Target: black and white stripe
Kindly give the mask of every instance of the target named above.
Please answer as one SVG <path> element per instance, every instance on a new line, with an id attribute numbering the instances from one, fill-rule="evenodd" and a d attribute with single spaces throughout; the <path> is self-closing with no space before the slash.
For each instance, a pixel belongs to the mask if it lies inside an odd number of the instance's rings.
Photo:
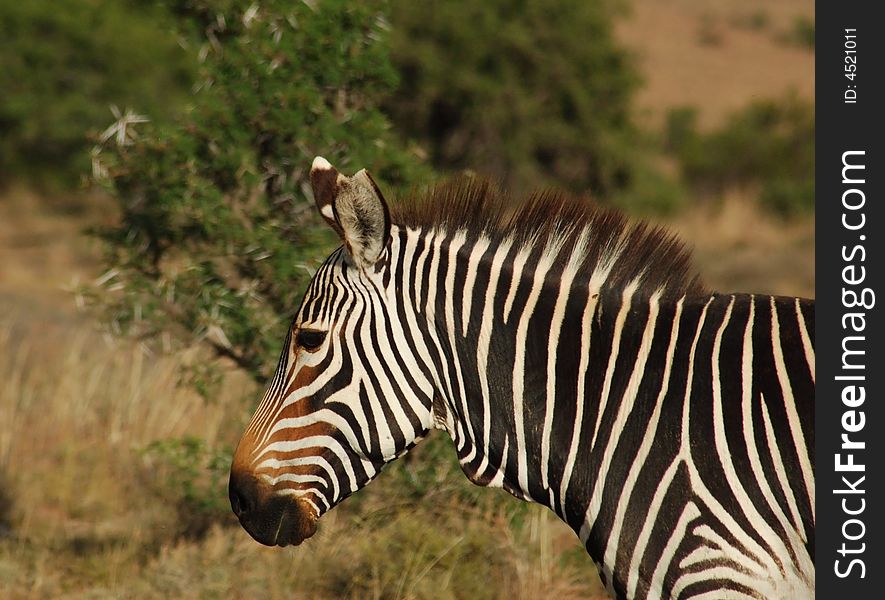
<path id="1" fill-rule="evenodd" d="M 463 470 L 475 484 L 505 488 L 515 496 L 547 505 L 576 531 L 613 596 L 619 598 L 811 598 L 814 590 L 814 302 L 803 299 L 704 292 L 688 274 L 681 247 L 661 232 L 627 225 L 621 217 L 578 209 L 556 197 L 540 196 L 507 222 L 484 215 L 495 208 L 483 192 L 457 187 L 450 210 L 470 216 L 459 225 L 456 217 L 421 223 L 422 216 L 382 213 L 393 222 L 358 229 L 386 232 L 378 254 L 358 260 L 360 241 L 338 215 L 337 193 L 353 183 L 322 163 L 313 168 L 329 181 L 314 181 L 321 212 L 336 222 L 347 248 L 332 255 L 316 274 L 292 328 L 326 331 L 322 347 L 306 352 L 288 339 L 277 373 L 247 432 L 250 468 L 278 492 L 308 499 L 316 518 L 374 477 L 383 465 L 409 449 L 433 427 L 445 429 L 453 439 Z M 355 204 L 383 200 L 372 183 Z M 308 447 L 317 452 L 287 461 L 286 453 Z M 314 373 L 303 386 L 290 385 L 306 372 Z M 464 195 L 482 208 L 464 210 Z M 303 431 L 324 427 L 321 437 Z"/>

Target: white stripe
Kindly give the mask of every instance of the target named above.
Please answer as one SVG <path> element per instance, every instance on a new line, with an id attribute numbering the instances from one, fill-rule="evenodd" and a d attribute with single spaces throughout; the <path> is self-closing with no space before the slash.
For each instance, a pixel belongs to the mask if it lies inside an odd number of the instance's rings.
<path id="1" fill-rule="evenodd" d="M 509 436 L 505 434 L 502 455 L 502 461 L 498 471 L 489 482 L 488 487 L 503 487 L 504 476 L 505 476 L 508 463 L 509 441 Z"/>
<path id="2" fill-rule="evenodd" d="M 521 313 L 517 328 L 515 345 L 516 353 L 512 379 L 514 423 L 517 451 L 517 478 L 519 490 L 529 496 L 527 465 L 527 451 L 525 445 L 524 410 L 525 362 L 527 351 L 527 342 L 528 326 L 541 292 L 548 271 L 553 266 L 561 246 L 557 245 L 545 249 L 539 259 L 534 271 L 531 290 Z M 515 270 L 514 277 L 521 273 Z"/>
<path id="3" fill-rule="evenodd" d="M 384 301 L 389 308 L 390 319 L 379 322 L 376 328 L 377 334 L 382 344 L 382 358 L 388 364 L 412 411 L 418 418 L 423 429 L 429 429 L 432 425 L 431 403 L 434 389 L 433 382 L 427 379 L 422 364 L 429 372 L 434 372 L 419 330 L 415 322 L 415 315 L 411 311 L 411 304 L 408 293 L 400 280 L 390 277 L 387 288 L 383 290 Z M 409 249 L 415 250 L 405 235 L 399 235 L 399 229 L 395 227 L 391 229 L 395 235 L 391 242 L 390 252 L 392 257 L 398 257 L 400 244 L 404 244 L 404 259 L 408 261 L 410 257 Z M 410 263 L 400 266 L 397 259 L 392 259 L 390 268 L 394 274 L 406 272 Z M 404 308 L 402 316 L 397 313 L 397 305 L 401 301 Z M 403 342 L 407 339 L 412 341 L 418 356 L 413 353 L 411 345 Z M 388 336 L 385 325 L 389 326 L 392 338 Z M 414 383 L 415 388 L 408 382 L 409 376 Z M 413 432 L 416 438 L 420 432 Z"/>
<path id="4" fill-rule="evenodd" d="M 637 288 L 638 283 L 635 279 L 623 290 L 621 299 L 622 303 L 615 320 L 612 342 L 602 388 L 599 399 L 599 405 L 590 445 L 593 450 L 596 446 L 596 442 L 604 412 L 607 406 L 612 382 L 617 363 L 624 324 L 632 308 L 631 303 L 632 296 Z"/>
<path id="5" fill-rule="evenodd" d="M 332 503 L 336 501 L 340 498 L 340 491 L 337 477 L 332 466 L 327 460 L 320 456 L 311 456 L 298 458 L 282 460 L 270 458 L 266 459 L 260 463 L 259 468 L 273 471 L 286 467 L 311 466 L 317 466 L 328 474 L 328 480 L 332 483 L 333 493 Z"/>
<path id="6" fill-rule="evenodd" d="M 749 596 L 738 591 L 734 590 L 723 590 L 719 589 L 691 596 L 692 600 L 758 600 L 758 596 Z"/>
<path id="7" fill-rule="evenodd" d="M 449 287 L 450 295 L 457 295 L 459 292 L 462 296 L 461 317 L 462 321 L 461 336 L 466 337 L 471 318 L 472 302 L 474 294 L 474 288 L 479 264 L 481 264 L 485 253 L 490 244 L 489 238 L 485 236 L 481 236 L 474 244 L 467 259 L 468 267 L 463 289 L 457 291 Z"/>
<path id="8" fill-rule="evenodd" d="M 541 477 L 542 487 L 549 490 L 549 505 L 553 506 L 553 492 L 548 483 L 550 444 L 550 439 L 553 426 L 554 410 L 556 395 L 556 365 L 560 334 L 562 327 L 572 285 L 585 256 L 588 237 L 588 231 L 584 229 L 571 252 L 569 260 L 560 277 L 560 282 L 553 313 L 548 343 L 546 374 L 547 374 L 546 400 L 541 447 Z"/>
<path id="9" fill-rule="evenodd" d="M 795 302 L 796 316 L 802 342 L 805 357 L 809 368 L 812 381 L 815 381 L 815 351 L 812 345 L 808 332 L 804 316 L 801 310 L 801 306 L 800 299 L 796 297 Z"/>
<path id="10" fill-rule="evenodd" d="M 466 397 L 466 389 L 461 368 L 461 358 L 458 354 L 458 348 L 457 329 L 455 325 L 454 310 L 455 297 L 454 280 L 458 265 L 458 257 L 459 251 L 466 242 L 466 236 L 464 231 L 456 231 L 449 243 L 446 273 L 444 283 L 445 296 L 444 307 L 449 346 L 454 367 L 457 387 L 451 397 L 452 401 L 459 398 L 461 407 L 460 411 L 464 418 L 457 419 L 462 430 L 467 429 L 454 441 L 459 455 L 466 444 L 475 441 L 475 436 Z M 475 454 L 476 447 L 475 443 L 471 443 L 471 454 L 459 461 L 463 464 Z M 470 295 L 469 289 L 461 290 L 461 294 Z"/>
<path id="11" fill-rule="evenodd" d="M 323 435 L 324 436 L 308 436 L 293 440 L 275 442 L 268 445 L 262 456 L 270 452 L 291 453 L 300 450 L 312 448 L 320 450 L 330 450 L 341 462 L 347 476 L 350 489 L 354 490 L 358 489 L 356 478 L 347 449 L 343 448 L 339 442 L 332 437 Z M 264 470 L 270 465 L 275 465 L 273 469 L 279 469 L 288 465 L 287 461 L 296 459 L 283 459 L 265 458 L 259 462 L 256 470 Z"/>
<path id="12" fill-rule="evenodd" d="M 601 287 L 608 276 L 611 263 L 595 269 L 588 282 L 587 286 L 588 300 L 582 316 L 581 333 L 581 344 L 579 365 L 576 383 L 576 410 L 575 421 L 569 444 L 569 450 L 564 469 L 560 489 L 561 514 L 565 515 L 565 500 L 576 460 L 577 452 L 581 445 L 581 436 L 583 429 L 583 413 L 585 402 L 585 390 L 588 373 L 593 318 L 596 312 Z"/>
<path id="13" fill-rule="evenodd" d="M 747 557 L 757 561 L 760 567 L 757 571 L 761 573 L 770 572 L 775 572 L 779 569 L 765 549 L 760 546 L 753 537 L 747 534 L 721 505 L 717 499 L 709 492 L 693 461 L 691 452 L 690 427 L 691 394 L 694 384 L 694 363 L 697 345 L 705 322 L 707 311 L 714 298 L 712 295 L 704 306 L 696 331 L 690 354 L 686 391 L 683 401 L 683 408 L 681 442 L 681 454 L 684 458 L 688 467 L 693 492 L 705 503 L 710 511 L 752 555 Z"/>
<path id="14" fill-rule="evenodd" d="M 316 517 L 318 517 L 331 508 L 329 501 L 315 488 L 310 488 L 305 490 L 285 488 L 277 492 L 281 495 L 289 495 L 294 496 L 307 503 L 311 506 L 314 511 Z M 324 503 L 326 507 L 325 510 L 321 510 L 314 502 L 306 496 L 312 494 Z"/>
<path id="15" fill-rule="evenodd" d="M 781 457 L 781 453 L 778 447 L 778 443 L 771 422 L 767 405 L 763 400 L 762 411 L 767 438 L 778 479 L 787 499 L 794 522 L 797 523 L 796 530 L 802 534 L 805 541 L 804 528 L 797 509 L 793 491 L 789 484 Z M 797 576 L 802 579 L 807 586 L 813 588 L 814 582 L 815 565 L 805 547 L 796 542 L 794 546 L 799 563 L 795 565 L 798 571 Z M 795 533 L 791 535 L 791 539 L 795 539 Z"/>
<path id="16" fill-rule="evenodd" d="M 484 472 L 490 458 L 490 442 L 491 420 L 490 395 L 488 376 L 488 360 L 495 314 L 495 298 L 503 263 L 512 245 L 511 239 L 505 239 L 497 248 L 490 267 L 489 280 L 482 309 L 482 320 L 478 337 L 477 360 L 477 370 L 482 398 L 483 420 L 483 454 L 476 473 L 480 474 Z"/>
<path id="17" fill-rule="evenodd" d="M 657 436 L 657 430 L 663 403 L 669 389 L 670 375 L 674 359 L 683 304 L 686 298 L 682 297 L 677 302 L 671 329 L 668 347 L 664 362 L 664 372 L 662 376 L 662 386 L 656 399 L 644 437 L 634 459 L 631 464 L 620 495 L 606 552 L 606 556 L 618 548 L 629 503 L 642 468 L 646 463 L 653 444 Z M 639 562 L 632 562 L 628 571 L 628 578 L 634 578 L 638 574 Z M 633 560 L 638 556 L 634 551 Z"/>
<path id="18" fill-rule="evenodd" d="M 359 353 L 351 352 L 355 373 L 374 373 L 377 382 L 372 382 L 366 377 L 365 388 L 370 401 L 372 422 L 377 426 L 382 455 L 387 459 L 393 459 L 397 449 L 392 427 L 382 409 L 382 404 L 387 406 L 394 416 L 396 427 L 408 439 L 414 438 L 416 434 L 411 423 L 399 405 L 396 393 L 384 367 L 393 365 L 378 355 L 378 351 L 384 351 L 372 344 L 372 330 L 374 329 L 379 343 L 383 343 L 387 335 L 383 328 L 383 311 L 373 310 L 372 305 L 380 304 L 377 288 L 372 285 L 370 280 L 362 274 L 356 286 L 362 289 L 366 304 L 366 316 L 363 320 L 360 335 L 348 346 L 352 348 L 361 347 L 367 364 L 360 364 Z"/>
<path id="19" fill-rule="evenodd" d="M 436 232 L 431 230 L 424 235 L 424 245 L 415 263 L 414 273 L 417 275 L 414 282 L 415 287 L 414 305 L 419 313 L 422 309 L 422 293 L 424 266 L 428 256 L 432 256 L 432 251 L 434 239 Z M 417 237 L 421 237 L 420 232 L 416 232 Z"/>
<path id="20" fill-rule="evenodd" d="M 776 371 L 783 394 L 783 398 L 790 427 L 794 446 L 798 456 L 802 472 L 805 489 L 808 495 L 813 519 L 815 512 L 815 489 L 813 479 L 813 471 L 804 434 L 797 411 L 795 400 L 785 364 L 781 345 L 779 324 L 776 307 L 775 299 L 772 295 L 770 301 L 772 316 L 771 330 L 772 346 Z"/>
<path id="21" fill-rule="evenodd" d="M 749 313 L 743 337 L 742 362 L 742 418 L 744 425 L 744 438 L 753 473 L 769 507 L 777 518 L 781 526 L 789 536 L 789 541 L 794 554 L 801 557 L 806 551 L 803 545 L 808 539 L 800 518 L 792 491 L 784 478 L 781 478 L 783 467 L 777 445 L 770 430 L 770 422 L 765 426 L 769 445 L 768 452 L 772 457 L 779 480 L 779 486 L 785 495 L 792 517 L 792 523 L 787 517 L 776 498 L 764 471 L 755 437 L 755 427 L 752 413 L 753 361 L 752 335 L 755 318 L 755 298 L 750 296 Z M 764 420 L 768 414 L 767 404 L 764 397 L 760 396 L 760 406 Z"/>
<path id="22" fill-rule="evenodd" d="M 705 544 L 707 553 L 713 550 L 721 552 L 722 556 L 727 556 L 728 560 L 740 565 L 745 572 L 756 573 L 762 573 L 759 563 L 751 558 L 745 555 L 736 547 L 709 526 L 710 525 L 702 524 L 694 528 L 692 532 L 695 536 L 703 539 L 708 542 Z"/>
<path id="23" fill-rule="evenodd" d="M 703 327 L 706 317 L 708 307 L 713 302 L 713 297 L 709 297 L 703 308 L 696 328 L 689 355 L 689 359 L 686 377 L 686 381 L 685 392 L 683 400 L 683 408 L 681 426 L 681 438 L 680 453 L 687 462 L 691 462 L 692 458 L 690 449 L 689 428 L 689 421 L 691 402 L 691 396 L 694 374 L 694 362 L 697 346 Z"/>
<path id="24" fill-rule="evenodd" d="M 390 345 L 391 340 L 387 330 L 388 311 L 384 306 L 395 307 L 396 300 L 379 287 L 382 279 L 381 275 L 369 275 L 368 280 L 367 293 L 375 307 L 372 311 L 372 320 L 379 346 L 376 348 L 371 342 L 371 337 L 364 338 L 363 346 L 370 363 L 369 367 L 379 380 L 383 396 L 382 400 L 394 415 L 398 427 L 406 440 L 414 440 L 421 432 L 416 430 L 406 411 L 402 402 L 406 402 L 422 424 L 431 421 L 428 409 L 430 396 L 425 396 L 425 402 L 414 393 L 403 370 L 403 366 L 408 369 L 413 378 L 420 378 L 420 370 L 408 344 L 399 342 L 395 348 Z M 401 340 L 403 335 L 399 319 L 393 317 L 390 321 L 391 331 L 396 332 L 398 328 L 401 335 L 397 340 Z M 394 381 L 402 394 L 397 394 L 393 387 Z M 385 366 L 392 376 L 393 383 L 388 379 Z M 375 418 L 385 418 L 382 413 Z"/>
<path id="25" fill-rule="evenodd" d="M 639 535 L 636 539 L 636 545 L 633 549 L 633 556 L 630 562 L 630 568 L 627 581 L 627 598 L 636 598 L 636 588 L 639 584 L 639 578 L 640 566 L 645 555 L 652 532 L 658 523 L 658 515 L 664 503 L 664 498 L 669 490 L 678 469 L 682 461 L 677 457 L 664 472 L 649 505 L 648 510 Z M 683 510 L 680 521 L 686 517 L 690 506 L 697 512 L 697 508 L 693 503 L 689 503 Z M 678 537 L 680 541 L 687 525 L 687 520 L 682 526 L 682 531 Z M 652 582 L 649 599 L 654 596 L 655 586 Z M 674 531 L 674 536 L 680 529 L 678 523 Z M 662 557 L 658 567 L 663 563 Z M 671 536 L 670 543 L 674 542 Z M 586 535 L 590 534 L 589 528 Z M 668 552 L 665 547 L 664 552 Z"/>
<path id="26" fill-rule="evenodd" d="M 767 521 L 758 511 L 736 471 L 725 430 L 724 410 L 723 405 L 721 363 L 723 359 L 721 351 L 721 344 L 725 329 L 729 325 L 736 298 L 732 295 L 721 323 L 714 338 L 711 362 L 713 399 L 712 397 L 714 445 L 728 485 L 737 501 L 738 506 L 749 522 L 753 523 L 759 537 L 767 541 L 778 563 L 785 566 L 791 562 L 790 554 L 777 532 L 772 529 Z M 752 381 L 742 378 L 743 401 L 742 406 L 745 411 L 749 411 L 752 389 Z M 764 482 L 764 476 L 760 482 L 757 478 L 757 483 L 762 489 Z M 750 374 L 752 371 L 752 354 L 750 360 Z M 748 421 L 744 420 L 745 433 Z"/>
<path id="27" fill-rule="evenodd" d="M 636 589 L 638 585 L 641 564 L 653 531 L 658 522 L 658 516 L 665 497 L 674 479 L 679 466 L 682 461 L 677 457 L 666 470 L 659 481 L 647 510 L 642 528 L 639 534 L 633 551 L 629 568 L 627 572 L 628 577 L 627 586 L 627 598 L 636 598 Z M 586 540 L 590 532 L 590 528 L 582 529 L 580 537 L 582 541 L 586 546 Z"/>
<path id="28" fill-rule="evenodd" d="M 316 475 L 293 473 L 282 473 L 271 478 L 271 486 L 281 482 L 304 483 L 325 483 L 324 479 Z M 294 488 L 286 488 L 290 490 Z"/>
<path id="29" fill-rule="evenodd" d="M 418 323 L 418 318 L 415 308 L 415 303 L 410 301 L 410 295 L 405 292 L 421 278 L 420 271 L 409 270 L 415 266 L 414 255 L 421 234 L 416 230 L 408 230 L 406 234 L 405 247 L 400 286 L 404 297 L 403 304 L 407 329 L 421 361 L 430 373 L 434 381 L 427 381 L 420 371 L 413 374 L 416 379 L 420 378 L 421 390 L 432 400 L 426 404 L 430 406 L 436 389 L 443 389 L 439 374 L 436 369 Z M 428 411 L 425 427 L 429 428 L 433 426 L 432 409 Z M 395 287 L 396 284 L 391 277 L 391 286 Z M 395 329 L 395 334 L 399 334 L 401 330 Z M 390 293 L 396 293 L 394 288 Z M 403 330 L 402 335 L 407 335 Z M 400 324 L 396 323 L 399 329 Z"/>
<path id="30" fill-rule="evenodd" d="M 618 408 L 618 412 L 611 428 L 614 433 L 610 437 L 604 453 L 584 521 L 592 528 L 601 506 L 605 484 L 620 438 L 620 432 L 624 431 L 626 422 L 636 404 L 635 400 L 644 375 L 647 361 L 653 341 L 659 308 L 660 293 L 656 292 L 649 300 L 649 314 L 642 334 L 640 347 L 629 380 Z M 615 565 L 617 545 L 616 535 L 610 535 L 603 557 L 603 564 L 611 568 Z M 629 299 L 625 299 L 625 303 L 629 303 Z M 622 488 L 621 493 L 623 497 L 624 490 Z"/>
<path id="31" fill-rule="evenodd" d="M 705 597 L 711 600 L 758 600 L 760 593 L 765 598 L 784 598 L 784 600 L 797 600 L 774 595 L 776 591 L 770 581 L 757 577 L 748 575 L 738 570 L 722 565 L 717 565 L 697 572 L 685 573 L 677 579 L 670 593 L 672 598 L 678 598 L 689 585 L 714 580 L 732 581 L 758 593 L 751 595 L 737 590 L 721 588 L 699 595 L 691 595 L 692 600 Z"/>
<path id="32" fill-rule="evenodd" d="M 674 559 L 675 554 L 684 538 L 687 527 L 690 521 L 699 517 L 701 513 L 694 502 L 688 502 L 684 508 L 665 546 L 650 580 L 650 588 L 647 600 L 660 600 L 661 596 L 660 592 L 664 589 L 664 578 L 670 565 Z"/>
<path id="33" fill-rule="evenodd" d="M 531 252 L 531 242 L 525 246 L 519 249 L 513 261 L 511 280 L 507 296 L 505 300 L 503 318 L 505 325 L 508 321 L 509 317 L 515 298 L 516 293 L 519 287 L 523 274 L 523 270 Z"/>
<path id="34" fill-rule="evenodd" d="M 430 235 L 426 244 L 431 247 L 430 254 L 431 259 L 428 268 L 428 296 L 424 312 L 427 324 L 427 333 L 438 357 L 446 357 L 441 343 L 437 336 L 437 327 L 435 311 L 435 305 L 439 275 L 439 257 L 442 251 L 441 247 L 445 237 L 444 233 L 433 231 Z M 444 401 L 447 405 L 454 397 L 455 391 L 448 371 L 445 367 L 446 363 L 443 359 L 442 377 L 438 391 L 444 395 Z M 451 410 L 447 410 L 445 417 L 445 428 L 456 443 L 461 438 L 460 431 L 460 423 L 455 420 Z"/>

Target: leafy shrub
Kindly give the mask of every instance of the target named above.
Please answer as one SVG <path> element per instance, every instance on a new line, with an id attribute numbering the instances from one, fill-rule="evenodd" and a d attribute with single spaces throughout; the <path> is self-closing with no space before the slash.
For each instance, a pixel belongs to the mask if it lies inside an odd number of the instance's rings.
<path id="1" fill-rule="evenodd" d="M 72 186 L 89 171 L 89 132 L 103 128 L 110 117 L 109 105 L 129 106 L 155 118 L 169 117 L 182 105 L 193 77 L 193 60 L 177 45 L 175 36 L 168 31 L 164 11 L 154 9 L 149 2 L 130 3 L 119 0 L 31 0 L 24 2 L 0 2 L 0 37 L 3 45 L 0 61 L 0 185 L 14 179 L 25 179 L 42 186 Z"/>
<path id="2" fill-rule="evenodd" d="M 157 498 L 168 505 L 175 512 L 178 534 L 191 538 L 202 538 L 214 524 L 236 524 L 227 499 L 226 488 L 232 451 L 229 447 L 210 447 L 203 439 L 189 436 L 185 438 L 156 441 L 148 445 L 143 451 L 148 485 L 153 487 Z"/>
<path id="3" fill-rule="evenodd" d="M 813 211 L 814 204 L 814 173 L 815 127 L 813 106 L 792 94 L 780 99 L 757 101 L 731 116 L 723 127 L 710 133 L 698 132 L 695 121 L 696 113 L 691 109 L 680 109 L 670 113 L 665 134 L 665 146 L 677 156 L 684 177 L 691 185 L 716 193 L 731 185 L 757 185 L 761 188 L 760 201 L 764 207 L 784 216 Z"/>
<path id="4" fill-rule="evenodd" d="M 230 358 L 263 384 L 313 266 L 337 244 L 328 228 L 318 223 L 309 200 L 307 174 L 314 155 L 324 155 L 346 171 L 369 165 L 388 190 L 414 182 L 424 173 L 417 158 L 400 147 L 377 104 L 396 83 L 396 74 L 388 60 L 387 25 L 378 3 L 353 3 L 337 0 L 315 3 L 179 0 L 170 7 L 184 32 L 196 42 L 201 36 L 203 61 L 193 108 L 178 122 L 132 124 L 134 118 L 125 114 L 117 124 L 121 143 L 110 139 L 95 155 L 96 171 L 123 211 L 120 226 L 104 230 L 109 270 L 92 298 L 102 303 L 113 329 L 152 339 L 162 333 L 174 344 L 208 343 L 219 354 Z"/>
<path id="5" fill-rule="evenodd" d="M 355 3 L 342 0 L 293 3 L 282 0 L 179 0 L 169 4 L 184 38 L 201 48 L 202 61 L 192 108 L 178 120 L 142 122 L 134 113 L 122 114 L 111 130 L 116 134 L 96 149 L 93 157 L 96 176 L 121 206 L 121 223 L 100 233 L 106 244 L 108 270 L 88 296 L 102 307 L 112 330 L 172 346 L 206 345 L 263 384 L 269 376 L 286 327 L 314 266 L 338 243 L 308 201 L 308 168 L 314 155 L 324 155 L 346 172 L 368 165 L 386 189 L 396 190 L 423 180 L 431 173 L 394 133 L 379 106 L 397 85 L 397 74 L 389 59 L 388 35 L 391 28 L 383 14 L 384 2 Z M 572 27 L 567 42 L 559 39 L 552 22 L 541 48 L 535 48 L 535 22 L 523 19 L 511 31 L 513 46 L 527 53 L 523 69 L 539 74 L 525 89 L 511 73 L 503 90 L 466 101 L 470 116 L 483 121 L 482 105 L 499 111 L 485 126 L 516 135 L 495 149 L 515 152 L 541 180 L 554 177 L 567 184 L 612 192 L 627 187 L 630 170 L 626 98 L 633 86 L 632 72 L 612 43 L 605 13 L 574 6 L 581 27 Z M 194 523 L 194 536 L 229 512 L 221 471 L 226 472 L 230 455 L 186 437 L 150 446 L 147 456 L 157 470 L 158 494 Z M 441 490 L 468 489 L 447 440 L 438 437 L 412 458 L 391 466 L 387 475 L 404 499 L 441 498 Z M 542 101 L 530 98 L 533 92 L 552 84 L 550 70 L 570 64 L 574 50 L 578 65 L 564 74 L 570 81 Z M 500 104 L 511 92 L 520 92 L 526 105 L 514 107 L 512 124 Z M 212 387 L 212 370 L 183 375 L 186 381 Z M 542 125 L 548 100 L 561 109 L 558 122 Z M 458 512 L 478 503 L 469 492 L 450 497 L 463 500 Z M 604 50 L 581 54 L 589 34 Z M 503 52 L 487 42 L 482 51 L 490 58 Z M 552 16 L 538 3 L 531 14 L 536 18 Z M 359 495 L 346 504 L 361 518 Z M 568 26 L 571 20 L 558 13 L 556 27 Z M 506 7 L 499 3 L 494 14 L 503 19 Z M 481 502 L 497 502 L 501 495 L 491 495 Z M 404 71 L 404 90 L 413 83 Z M 483 153 L 469 158 L 481 165 Z M 462 7 L 469 21 L 474 9 Z"/>
<path id="6" fill-rule="evenodd" d="M 663 138 L 663 148 L 665 152 L 677 155 L 681 152 L 687 152 L 689 146 L 698 144 L 699 133 L 697 127 L 698 108 L 692 106 L 682 106 L 668 110 L 666 117 Z"/>
<path id="7" fill-rule="evenodd" d="M 814 50 L 815 46 L 815 23 L 814 19 L 804 16 L 798 16 L 794 19 L 792 29 L 787 37 L 790 42 L 801 47 Z"/>
<path id="8" fill-rule="evenodd" d="M 685 207 L 686 201 L 690 196 L 689 190 L 675 177 L 668 175 L 658 165 L 650 154 L 637 153 L 632 166 L 633 174 L 629 186 L 613 194 L 610 198 L 610 203 L 633 214 L 642 214 L 663 215 L 672 214 Z M 649 141 L 648 148 L 654 147 L 653 142 Z"/>
<path id="9" fill-rule="evenodd" d="M 396 82 L 396 74 L 388 59 L 387 29 L 380 2 L 354 3 L 343 0 L 308 2 L 233 0 L 177 0 L 168 5 L 183 37 L 199 48 L 202 59 L 192 108 L 177 120 L 144 122 L 132 113 L 122 114 L 111 130 L 114 134 L 93 152 L 97 181 L 114 196 L 121 210 L 120 224 L 97 232 L 105 242 L 107 273 L 85 295 L 102 309 L 111 329 L 168 348 L 202 345 L 231 360 L 261 385 L 266 381 L 310 273 L 338 242 L 317 216 L 309 197 L 308 172 L 314 155 L 324 155 L 346 171 L 368 165 L 388 190 L 409 184 L 425 173 L 418 159 L 400 146 L 377 104 Z M 202 536 L 212 524 L 233 519 L 225 489 L 232 451 L 188 437 L 154 443 L 146 451 L 157 498 L 175 508 L 185 536 Z M 217 371 L 196 360 L 180 377 L 206 397 L 219 382 Z"/>
<path id="10" fill-rule="evenodd" d="M 606 197 L 630 185 L 636 149 L 629 104 L 639 80 L 627 53 L 615 43 L 612 30 L 613 3 L 572 0 L 511 2 L 507 0 L 476 2 L 467 0 L 427 3 L 392 1 L 393 59 L 401 75 L 401 85 L 386 104 L 398 128 L 424 146 L 433 165 L 441 170 L 475 169 L 517 190 L 552 185 Z"/>
<path id="11" fill-rule="evenodd" d="M 759 201 L 761 205 L 776 214 L 787 217 L 814 212 L 815 184 L 813 176 L 797 180 L 785 178 L 775 178 L 765 184 L 760 193 Z"/>
<path id="12" fill-rule="evenodd" d="M 730 20 L 731 24 L 738 28 L 753 31 L 762 31 L 770 26 L 770 19 L 768 13 L 761 9 L 758 9 L 748 13 L 737 14 Z"/>

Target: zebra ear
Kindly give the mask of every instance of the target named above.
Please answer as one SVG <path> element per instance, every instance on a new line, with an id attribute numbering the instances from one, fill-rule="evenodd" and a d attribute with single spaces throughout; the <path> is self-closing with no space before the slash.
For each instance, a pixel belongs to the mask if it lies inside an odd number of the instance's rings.
<path id="1" fill-rule="evenodd" d="M 310 173 L 310 179 L 316 204 L 322 216 L 342 239 L 353 262 L 360 268 L 375 266 L 390 236 L 390 217 L 388 207 L 378 187 L 365 168 L 350 177 L 344 176 L 322 157 L 315 157 Z"/>

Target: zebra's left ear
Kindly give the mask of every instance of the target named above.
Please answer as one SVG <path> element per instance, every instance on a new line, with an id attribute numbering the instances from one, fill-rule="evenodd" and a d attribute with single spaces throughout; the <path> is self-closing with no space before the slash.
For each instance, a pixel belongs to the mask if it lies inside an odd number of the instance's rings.
<path id="1" fill-rule="evenodd" d="M 350 177 L 344 176 L 322 157 L 315 157 L 310 173 L 310 179 L 316 204 L 321 214 L 329 225 L 338 233 L 345 245 L 350 256 L 357 267 L 366 269 L 376 264 L 390 236 L 390 216 L 388 207 L 378 187 L 365 168 Z"/>

